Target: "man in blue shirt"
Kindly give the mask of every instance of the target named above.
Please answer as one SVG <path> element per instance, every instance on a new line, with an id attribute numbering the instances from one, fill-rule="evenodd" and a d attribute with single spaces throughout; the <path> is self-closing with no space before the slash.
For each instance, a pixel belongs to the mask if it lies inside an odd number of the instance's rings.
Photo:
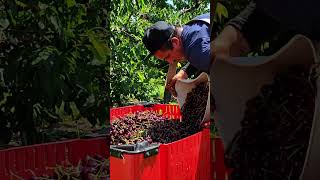
<path id="1" fill-rule="evenodd" d="M 153 56 L 159 59 L 167 61 L 169 63 L 173 63 L 177 61 L 189 61 L 172 79 L 168 81 L 167 88 L 174 93 L 174 87 L 176 80 L 181 79 L 185 79 L 189 77 L 198 71 L 205 72 L 209 74 L 210 68 L 210 14 L 206 13 L 195 18 L 188 23 L 181 27 L 177 26 L 173 26 L 163 21 L 158 21 L 153 25 L 146 29 L 143 39 L 144 46 L 151 52 L 145 59 L 145 60 Z"/>

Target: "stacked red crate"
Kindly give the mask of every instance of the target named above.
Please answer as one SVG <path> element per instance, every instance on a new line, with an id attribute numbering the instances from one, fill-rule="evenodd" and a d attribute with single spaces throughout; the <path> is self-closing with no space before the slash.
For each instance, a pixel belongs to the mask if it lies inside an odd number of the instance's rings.
<path id="1" fill-rule="evenodd" d="M 218 138 L 213 141 L 210 140 L 210 129 L 206 128 L 200 132 L 175 142 L 166 144 L 161 144 L 158 149 L 158 154 L 145 158 L 143 153 L 134 154 L 126 153 L 122 153 L 120 157 L 110 156 L 110 173 L 111 180 L 146 180 L 151 178 L 154 180 L 212 180 L 215 174 L 216 180 L 222 180 L 221 178 L 226 176 L 228 170 L 225 168 L 223 160 L 223 148 L 221 140 Z M 159 112 L 164 116 L 173 119 L 179 119 L 181 118 L 179 106 L 175 105 L 156 104 L 154 105 L 144 106 L 142 105 L 113 108 L 110 111 L 110 120 L 111 122 L 117 118 L 122 117 L 129 113 L 148 110 L 153 110 Z M 218 152 L 215 154 L 211 153 L 213 152 Z M 216 155 L 220 156 L 217 159 Z"/>
<path id="2" fill-rule="evenodd" d="M 65 141 L 50 143 L 21 147 L 0 150 L 0 180 L 19 179 L 16 177 L 20 177 L 24 179 L 30 179 L 33 175 L 39 176 L 45 174 L 52 174 L 53 170 L 52 168 L 58 165 L 63 165 L 68 163 L 69 161 L 72 165 L 76 166 L 80 159 L 84 158 L 87 155 L 93 155 L 97 154 L 101 155 L 105 157 L 109 156 L 109 147 L 106 142 L 109 142 L 109 137 L 97 137 L 97 138 L 69 140 Z"/>

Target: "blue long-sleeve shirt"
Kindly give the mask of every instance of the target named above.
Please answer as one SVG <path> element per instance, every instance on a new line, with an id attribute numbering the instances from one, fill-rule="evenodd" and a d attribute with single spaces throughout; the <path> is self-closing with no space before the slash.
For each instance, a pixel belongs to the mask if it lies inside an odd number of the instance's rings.
<path id="1" fill-rule="evenodd" d="M 209 73 L 210 65 L 210 28 L 208 24 L 202 21 L 195 21 L 183 26 L 183 30 L 181 35 L 184 52 L 186 56 L 187 61 L 191 64 L 190 65 L 197 69 L 197 70 Z M 197 18 L 208 17 L 210 20 L 210 15 L 211 14 L 207 13 L 196 17 Z M 191 67 L 185 67 L 188 68 L 193 68 Z"/>

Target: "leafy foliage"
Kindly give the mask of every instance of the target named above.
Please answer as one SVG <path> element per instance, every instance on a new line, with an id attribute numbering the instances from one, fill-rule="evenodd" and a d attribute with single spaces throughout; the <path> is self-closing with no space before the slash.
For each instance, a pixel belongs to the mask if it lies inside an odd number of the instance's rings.
<path id="1" fill-rule="evenodd" d="M 69 114 L 73 113 L 69 104 L 74 103 L 82 116 L 87 118 L 93 124 L 98 123 L 103 124 L 108 116 L 106 109 L 108 105 L 108 75 L 109 68 L 108 57 L 110 53 L 107 43 L 109 34 L 105 28 L 108 11 L 101 1 L 95 0 L 88 1 L 60 0 L 53 1 L 45 0 L 31 1 L 21 0 L 0 1 L 1 14 L 0 19 L 0 78 L 0 126 L 5 127 L 11 131 L 21 132 L 25 144 L 31 144 L 37 142 L 37 134 L 43 125 L 56 122 L 60 119 L 57 109 L 64 105 L 63 112 Z"/>
<path id="2" fill-rule="evenodd" d="M 201 5 L 192 11 L 182 11 L 185 9 L 189 9 L 195 6 L 194 1 L 168 1 L 162 0 L 158 1 L 152 0 L 153 1 L 136 0 L 132 2 L 127 0 L 123 1 L 116 0 L 112 2 L 110 19 L 111 25 L 111 40 L 110 47 L 112 51 L 111 64 L 111 94 L 110 94 L 112 106 L 121 106 L 126 105 L 128 101 L 159 101 L 163 97 L 165 77 L 168 67 L 167 63 L 154 58 L 150 59 L 146 62 L 141 61 L 148 53 L 143 44 L 142 39 L 145 29 L 157 21 L 162 20 L 175 25 L 182 25 L 197 15 L 204 13 L 209 12 L 209 0 L 199 1 Z"/>

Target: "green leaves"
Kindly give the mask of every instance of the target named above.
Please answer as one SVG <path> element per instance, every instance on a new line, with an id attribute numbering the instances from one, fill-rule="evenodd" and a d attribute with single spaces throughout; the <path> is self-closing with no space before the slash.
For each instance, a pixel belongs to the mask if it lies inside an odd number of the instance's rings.
<path id="1" fill-rule="evenodd" d="M 9 17 L 8 18 L 10 19 L 8 19 L 11 25 L 12 24 L 14 26 L 16 26 L 16 21 L 14 17 L 13 18 L 13 14 L 11 10 L 9 9 L 8 11 L 7 9 L 7 13 Z"/>
<path id="2" fill-rule="evenodd" d="M 40 9 L 40 10 L 44 10 L 49 7 L 48 6 L 48 5 L 41 2 L 40 1 L 38 5 Z"/>
<path id="3" fill-rule="evenodd" d="M 15 0 L 17 1 L 3 1 L 6 7 L 0 14 L 1 59 L 0 64 L 0 110 L 11 117 L 6 117 L 14 127 L 20 132 L 21 123 L 26 121 L 30 124 L 35 124 L 39 130 L 45 125 L 55 122 L 64 116 L 56 115 L 56 107 L 60 107 L 62 102 L 75 103 L 82 117 L 90 119 L 92 123 L 105 123 L 105 119 L 101 120 L 102 115 L 96 115 L 97 108 L 106 97 L 108 90 L 108 58 L 111 54 L 108 44 L 108 39 L 109 32 L 102 28 L 99 28 L 106 17 L 108 13 L 99 0 L 91 0 L 84 3 L 80 3 L 74 0 L 52 1 L 42 1 L 40 2 L 32 1 Z M 18 116 L 14 110 L 19 103 L 23 103 L 23 106 L 31 107 L 33 116 L 27 120 L 22 115 Z M 67 108 L 60 110 L 69 112 L 71 110 Z M 106 107 L 110 105 L 104 103 Z"/>
<path id="4" fill-rule="evenodd" d="M 110 46 L 112 51 L 111 58 L 111 94 L 110 94 L 112 105 L 126 105 L 130 101 L 152 101 L 159 102 L 159 99 L 163 97 L 165 78 L 165 73 L 167 70 L 167 63 L 152 57 L 146 61 L 141 61 L 149 53 L 142 43 L 142 37 L 146 28 L 157 21 L 162 20 L 167 21 L 168 23 L 181 25 L 187 22 L 195 16 L 207 12 L 209 12 L 207 8 L 209 1 L 203 1 L 198 9 L 192 13 L 186 13 L 181 16 L 180 11 L 183 8 L 190 8 L 193 4 L 191 1 L 173 2 L 176 7 L 170 5 L 165 1 L 148 1 L 136 0 L 135 3 L 117 0 L 112 2 L 112 10 L 110 18 L 111 39 Z"/>
<path id="5" fill-rule="evenodd" d="M 0 29 L 6 29 L 8 27 L 10 23 L 9 23 L 8 19 L 4 18 L 0 18 Z"/>
<path id="6" fill-rule="evenodd" d="M 60 25 L 59 27 L 58 21 L 56 16 L 50 16 L 50 21 L 54 27 L 55 29 L 53 30 L 60 32 L 61 30 L 60 29 Z"/>
<path id="7" fill-rule="evenodd" d="M 145 78 L 142 72 L 140 71 L 137 72 L 137 73 L 139 81 L 142 82 L 146 79 Z"/>
<path id="8" fill-rule="evenodd" d="M 42 49 L 40 49 L 39 53 L 36 57 L 31 63 L 32 66 L 33 64 L 33 66 L 38 64 L 39 63 L 43 61 L 48 60 L 49 57 L 52 56 L 57 55 L 58 52 L 56 48 L 51 46 L 47 46 L 49 47 L 45 47 Z"/>
<path id="9" fill-rule="evenodd" d="M 16 0 L 15 1 L 15 3 L 19 6 L 23 8 L 26 8 L 27 6 L 28 5 L 20 1 Z"/>
<path id="10" fill-rule="evenodd" d="M 93 51 L 94 56 L 99 62 L 101 64 L 105 64 L 107 59 L 108 54 L 110 54 L 110 49 L 106 46 L 107 45 L 103 43 L 99 41 L 98 41 L 94 34 L 91 32 L 89 32 L 88 35 L 89 39 L 92 44 L 93 48 L 91 48 L 92 53 Z M 93 61 L 94 65 L 96 65 L 98 64 L 95 60 L 94 63 Z"/>
<path id="11" fill-rule="evenodd" d="M 76 5 L 76 1 L 74 0 L 66 0 L 67 6 L 68 8 L 72 7 Z"/>
<path id="12" fill-rule="evenodd" d="M 218 2 L 217 5 L 215 14 L 216 13 L 221 21 L 222 17 L 228 18 L 228 11 L 226 7 L 221 3 Z"/>

